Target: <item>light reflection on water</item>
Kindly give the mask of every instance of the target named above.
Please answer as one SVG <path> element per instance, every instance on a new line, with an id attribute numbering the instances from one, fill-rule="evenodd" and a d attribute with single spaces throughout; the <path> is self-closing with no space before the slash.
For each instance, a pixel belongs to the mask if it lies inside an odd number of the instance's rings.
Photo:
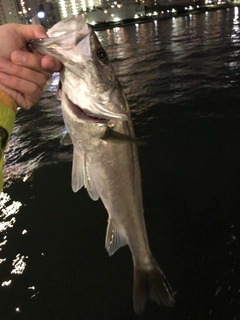
<path id="1" fill-rule="evenodd" d="M 14 268 L 13 269 L 11 272 L 11 274 L 22 274 L 25 269 L 26 265 L 26 261 L 25 261 L 28 257 L 29 256 L 25 256 L 23 255 L 17 254 L 15 259 L 13 260 L 12 264 Z"/>
<path id="2" fill-rule="evenodd" d="M 35 106 L 29 111 L 21 110 L 18 112 L 12 136 L 5 154 L 5 161 L 4 172 L 5 186 L 9 186 L 13 181 L 18 180 L 26 181 L 32 178 L 32 173 L 37 169 L 44 165 L 47 165 L 61 161 L 70 161 L 70 157 L 68 154 L 67 149 L 60 146 L 60 141 L 66 131 L 62 119 L 60 102 L 56 98 L 57 85 L 59 80 L 59 73 L 54 74 L 50 85 L 43 94 L 39 104 Z M 61 149 L 60 153 L 57 152 Z"/>
<path id="3" fill-rule="evenodd" d="M 9 229 L 13 227 L 16 222 L 17 218 L 17 215 L 22 205 L 22 203 L 18 201 L 12 201 L 10 195 L 6 193 L 2 192 L 0 194 L 0 213 L 1 211 L 0 218 L 0 252 L 1 252 L 3 248 L 7 243 L 8 240 L 7 237 Z M 22 274 L 25 269 L 26 265 L 26 263 L 24 260 L 28 257 L 22 256 L 19 252 L 14 260 L 13 258 L 12 264 L 13 268 L 10 273 L 11 274 Z M 13 280 L 9 279 L 11 280 L 6 280 L 2 282 L 1 286 L 9 286 Z M 0 258 L 0 264 L 6 262 L 7 258 Z"/>
<path id="4" fill-rule="evenodd" d="M 4 232 L 8 230 L 8 228 L 12 228 L 16 221 L 15 215 L 17 214 L 19 210 L 22 205 L 19 201 L 11 201 L 10 195 L 6 194 L 8 193 L 1 192 L 0 195 L 0 220 L 1 218 L 0 227 L 0 232 L 5 234 Z M 5 237 L 0 245 L 1 246 L 6 243 Z"/>

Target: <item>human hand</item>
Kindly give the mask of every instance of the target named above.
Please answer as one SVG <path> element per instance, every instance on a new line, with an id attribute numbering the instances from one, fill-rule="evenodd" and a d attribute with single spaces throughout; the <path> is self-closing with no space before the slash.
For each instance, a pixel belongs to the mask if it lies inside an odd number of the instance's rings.
<path id="1" fill-rule="evenodd" d="M 25 109 L 29 109 L 34 104 L 38 102 L 41 96 L 42 91 L 53 72 L 60 71 L 62 64 L 56 58 L 49 56 L 42 56 L 36 53 L 29 52 L 27 46 L 28 42 L 32 39 L 37 38 L 46 38 L 47 36 L 43 27 L 38 25 L 7 24 L 0 26 L 0 89 L 4 91 L 13 98 L 17 105 Z"/>

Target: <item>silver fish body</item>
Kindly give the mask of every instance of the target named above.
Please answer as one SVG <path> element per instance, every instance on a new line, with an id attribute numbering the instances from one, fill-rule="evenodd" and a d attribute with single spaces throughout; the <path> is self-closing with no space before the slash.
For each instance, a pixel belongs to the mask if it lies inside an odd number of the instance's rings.
<path id="1" fill-rule="evenodd" d="M 92 29 L 87 23 L 84 15 L 76 15 L 68 18 L 56 24 L 48 33 L 49 39 L 33 40 L 31 44 L 37 50 L 43 54 L 50 54 L 61 60 L 64 66 L 60 77 L 62 85 L 61 94 L 63 119 L 74 147 L 72 173 L 72 187 L 75 192 L 85 186 L 92 199 L 96 200 L 100 197 L 109 215 L 105 246 L 110 256 L 122 246 L 128 244 L 132 254 L 134 267 L 134 289 L 133 296 L 135 313 L 143 312 L 147 297 L 162 305 L 171 306 L 174 301 L 171 289 L 166 278 L 151 253 L 148 242 L 144 219 L 144 212 L 142 202 L 141 177 L 135 136 L 129 108 L 124 93 L 105 52 Z"/>

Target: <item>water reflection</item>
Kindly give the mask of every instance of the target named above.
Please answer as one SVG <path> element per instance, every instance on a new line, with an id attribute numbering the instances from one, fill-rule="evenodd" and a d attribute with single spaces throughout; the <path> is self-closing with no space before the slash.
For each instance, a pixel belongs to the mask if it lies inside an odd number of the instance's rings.
<path id="1" fill-rule="evenodd" d="M 26 265 L 25 259 L 29 258 L 27 257 L 29 256 L 27 256 L 22 255 L 21 257 L 20 253 L 18 254 L 17 254 L 15 259 L 13 260 L 12 264 L 14 267 L 12 271 L 11 270 L 11 274 L 22 274 L 25 269 Z"/>
<path id="2" fill-rule="evenodd" d="M 70 157 L 68 153 L 69 148 L 61 146 L 60 141 L 63 136 L 66 132 L 61 113 L 61 107 L 60 103 L 56 98 L 57 85 L 59 80 L 59 74 L 54 74 L 50 85 L 43 94 L 39 104 L 35 106 L 29 111 L 21 110 L 18 112 L 12 136 L 9 142 L 8 147 L 5 153 L 5 160 L 4 173 L 5 187 L 7 187 L 15 180 L 27 181 L 32 179 L 32 173 L 43 165 L 48 165 L 62 161 L 70 161 Z M 58 153 L 59 149 L 63 152 Z"/>
<path id="3" fill-rule="evenodd" d="M 239 8 L 237 7 L 234 8 L 234 13 L 233 24 L 231 38 L 232 42 L 237 44 L 238 46 L 239 42 L 239 29 L 240 31 L 239 22 Z"/>
<path id="4" fill-rule="evenodd" d="M 8 234 L 9 228 L 13 227 L 17 220 L 16 217 L 22 205 L 22 203 L 18 201 L 12 201 L 10 195 L 1 191 L 0 196 L 0 236 L 1 240 L 0 247 L 0 251 L 2 251 L 4 246 L 6 246 L 8 239 Z M 10 274 L 22 274 L 25 269 L 26 265 L 25 259 L 28 258 L 18 253 L 15 258 L 12 262 L 13 269 L 11 270 Z M 2 281 L 2 287 L 8 286 L 12 283 L 11 279 Z M 0 258 L 0 264 L 7 262 L 7 258 Z"/>
<path id="5" fill-rule="evenodd" d="M 9 286 L 11 284 L 12 280 L 8 280 L 10 281 L 6 281 L 2 282 L 2 286 L 4 287 L 5 286 Z"/>
<path id="6" fill-rule="evenodd" d="M 19 210 L 22 205 L 19 201 L 15 201 L 11 202 L 11 197 L 7 193 L 1 192 L 0 195 L 0 233 L 2 233 L 10 228 L 12 228 L 16 221 L 15 215 L 17 214 Z M 3 239 L 0 245 L 1 247 L 6 244 L 7 240 L 6 239 L 5 232 L 3 238 Z"/>

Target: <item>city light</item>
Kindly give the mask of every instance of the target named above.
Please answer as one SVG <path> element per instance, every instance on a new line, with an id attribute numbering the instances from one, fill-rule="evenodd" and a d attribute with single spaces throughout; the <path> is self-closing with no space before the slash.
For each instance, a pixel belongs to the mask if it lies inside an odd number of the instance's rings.
<path id="1" fill-rule="evenodd" d="M 75 0 L 71 0 L 72 9 L 72 13 L 74 14 L 78 14 L 78 12 L 76 2 Z"/>
<path id="2" fill-rule="evenodd" d="M 62 13 L 62 17 L 65 18 L 68 16 L 65 3 L 65 0 L 60 0 L 59 5 L 60 3 L 60 9 Z"/>
<path id="3" fill-rule="evenodd" d="M 101 0 L 58 0 L 59 5 L 62 19 L 63 18 L 65 18 L 68 16 L 78 14 L 80 11 L 85 12 L 89 9 L 90 11 L 96 7 L 101 6 Z"/>
<path id="4" fill-rule="evenodd" d="M 93 8 L 95 4 L 93 0 L 88 0 L 88 5 L 90 9 L 94 9 Z"/>
<path id="5" fill-rule="evenodd" d="M 38 18 L 44 18 L 45 17 L 45 13 L 42 11 L 41 11 L 37 13 Z"/>

